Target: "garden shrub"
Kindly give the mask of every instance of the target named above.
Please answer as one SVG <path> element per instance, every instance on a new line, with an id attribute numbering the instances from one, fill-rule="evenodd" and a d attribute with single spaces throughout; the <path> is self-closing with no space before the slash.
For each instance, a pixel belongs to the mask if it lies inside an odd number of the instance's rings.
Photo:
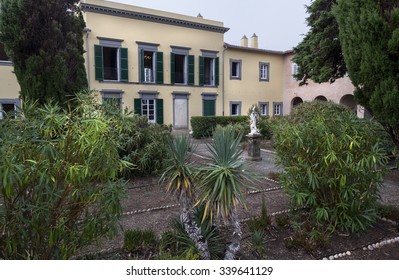
<path id="1" fill-rule="evenodd" d="M 38 108 L 35 103 L 24 102 L 24 106 L 17 119 L 7 119 L 0 123 L 0 195 L 3 205 L 0 206 L 0 259 L 66 259 L 73 255 L 77 249 L 116 232 L 118 220 L 122 213 L 121 200 L 124 194 L 124 183 L 116 180 L 120 171 L 130 165 L 119 159 L 116 136 L 112 129 L 113 123 L 99 108 L 91 94 L 79 94 L 74 111 L 68 112 L 55 105 L 46 105 Z"/>
<path id="2" fill-rule="evenodd" d="M 298 105 L 290 115 L 277 123 L 274 128 L 274 139 L 278 162 L 285 170 L 281 175 L 280 180 L 295 206 L 309 208 L 311 221 L 316 227 L 328 229 L 331 233 L 336 230 L 355 232 L 365 229 L 375 221 L 376 215 L 376 204 L 378 197 L 378 191 L 382 181 L 387 158 L 381 146 L 380 140 L 382 136 L 378 125 L 371 120 L 359 120 L 349 109 L 330 102 L 312 102 Z"/>
<path id="3" fill-rule="evenodd" d="M 257 126 L 261 135 L 265 138 L 263 139 L 270 140 L 272 137 L 272 133 L 271 118 L 270 120 L 269 116 L 261 116 L 259 122 L 258 120 Z"/>
<path id="4" fill-rule="evenodd" d="M 115 123 L 115 132 L 118 138 L 118 144 L 119 154 L 122 159 L 134 165 L 134 168 L 125 170 L 123 174 L 127 178 L 136 176 L 149 175 L 161 170 L 165 159 L 167 157 L 168 145 L 171 135 L 170 128 L 164 125 L 152 124 L 148 123 L 148 119 L 142 116 L 134 115 L 130 112 L 125 112 L 121 114 L 114 114 L 110 116 Z"/>
<path id="5" fill-rule="evenodd" d="M 191 117 L 191 125 L 193 132 L 193 138 L 211 137 L 217 125 L 223 126 L 239 124 L 245 126 L 245 134 L 249 133 L 250 129 L 249 128 L 249 120 L 247 116 L 207 116 L 205 117 L 201 116 L 196 117 Z"/>
<path id="6" fill-rule="evenodd" d="M 125 231 L 124 236 L 124 243 L 123 247 L 127 252 L 134 253 L 141 251 L 155 250 L 157 248 L 158 242 L 156 235 L 154 231 L 148 230 L 141 230 L 137 229 L 133 230 L 129 229 Z"/>
<path id="7" fill-rule="evenodd" d="M 184 226 L 180 219 L 176 219 L 172 225 L 172 231 L 170 231 L 163 233 L 161 239 L 160 243 L 160 247 L 162 251 L 168 251 L 173 256 L 184 256 L 188 254 L 186 253 L 192 252 L 196 255 L 200 256 L 198 251 L 193 240 L 189 236 L 185 230 Z M 201 233 L 203 237 L 207 242 L 211 257 L 211 259 L 219 259 L 223 255 L 224 249 L 224 242 L 223 237 L 218 229 L 212 225 L 209 219 L 204 220 L 201 224 L 205 206 L 200 206 L 195 209 L 194 214 L 194 218 L 196 223 L 200 225 Z"/>

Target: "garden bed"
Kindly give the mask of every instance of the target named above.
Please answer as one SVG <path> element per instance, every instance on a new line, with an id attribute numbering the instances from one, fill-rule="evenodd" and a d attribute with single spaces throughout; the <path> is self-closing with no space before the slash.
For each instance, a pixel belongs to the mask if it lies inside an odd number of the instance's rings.
<path id="1" fill-rule="evenodd" d="M 287 245 L 287 240 L 295 236 L 294 231 L 295 225 L 289 220 L 286 226 L 277 225 L 276 220 L 280 213 L 290 209 L 288 199 L 278 184 L 269 180 L 262 180 L 257 183 L 258 192 L 251 191 L 246 196 L 247 205 L 246 209 L 239 209 L 239 215 L 242 222 L 243 234 L 242 246 L 237 258 L 242 259 L 306 260 L 329 258 L 350 259 L 399 259 L 399 243 L 393 239 L 399 236 L 398 227 L 394 222 L 379 220 L 374 227 L 362 233 L 354 234 L 334 234 L 321 246 L 312 249 Z M 159 257 L 157 250 L 132 255 L 123 250 L 123 232 L 128 229 L 152 230 L 160 237 L 164 231 L 170 229 L 173 221 L 179 214 L 177 202 L 174 197 L 166 193 L 157 183 L 157 178 L 148 177 L 129 183 L 128 196 L 123 202 L 124 214 L 121 221 L 123 228 L 114 240 L 107 240 L 102 243 L 101 247 L 93 246 L 82 251 L 77 258 L 81 258 L 110 259 L 124 259 L 128 258 L 139 259 L 155 259 Z M 268 214 L 272 219 L 272 224 L 266 231 L 265 251 L 262 255 L 256 253 L 250 241 L 250 232 L 247 225 L 249 218 L 259 216 L 261 212 L 263 195 L 264 196 Z M 388 175 L 389 186 L 382 188 L 382 201 L 389 199 L 390 202 L 399 202 L 398 170 L 392 170 Z"/>

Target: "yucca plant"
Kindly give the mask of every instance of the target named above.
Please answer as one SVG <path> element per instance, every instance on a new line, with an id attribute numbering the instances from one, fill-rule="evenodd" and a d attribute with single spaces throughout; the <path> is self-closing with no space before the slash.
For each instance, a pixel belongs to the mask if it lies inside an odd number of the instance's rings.
<path id="1" fill-rule="evenodd" d="M 201 194 L 197 203 L 206 205 L 202 221 L 209 217 L 212 222 L 212 218 L 222 218 L 225 223 L 230 222 L 233 229 L 231 244 L 229 245 L 225 255 L 225 259 L 234 259 L 235 255 L 239 250 L 242 233 L 237 213 L 237 207 L 240 203 L 245 207 L 244 197 L 242 190 L 242 186 L 248 183 L 249 177 L 242 172 L 244 163 L 241 158 L 242 152 L 240 144 L 243 134 L 236 135 L 234 128 L 230 126 L 224 127 L 218 126 L 215 130 L 212 141 L 208 146 L 213 161 L 199 170 L 199 182 L 201 182 Z"/>
<path id="2" fill-rule="evenodd" d="M 167 191 L 175 195 L 178 199 L 180 207 L 180 219 L 187 233 L 195 243 L 197 248 L 200 253 L 202 259 L 210 259 L 210 255 L 207 242 L 202 240 L 204 240 L 199 227 L 194 221 L 193 206 L 195 200 L 194 181 L 194 170 L 190 162 L 192 146 L 188 137 L 186 136 L 176 136 L 170 143 L 170 154 L 169 158 L 166 162 L 166 167 L 161 177 L 160 182 L 161 184 L 166 186 Z"/>

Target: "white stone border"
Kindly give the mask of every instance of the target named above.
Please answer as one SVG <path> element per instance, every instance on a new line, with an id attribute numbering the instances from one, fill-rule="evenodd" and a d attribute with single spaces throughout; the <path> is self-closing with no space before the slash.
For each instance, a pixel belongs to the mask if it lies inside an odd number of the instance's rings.
<path id="1" fill-rule="evenodd" d="M 384 241 L 374 243 L 363 247 L 363 251 L 368 251 L 366 250 L 372 251 L 375 249 L 381 248 L 388 245 L 394 244 L 399 242 L 399 236 L 393 238 L 382 240 Z M 347 251 L 342 253 L 335 254 L 328 257 L 324 257 L 323 260 L 332 260 L 341 258 L 346 256 L 350 256 L 355 250 L 351 251 Z"/>

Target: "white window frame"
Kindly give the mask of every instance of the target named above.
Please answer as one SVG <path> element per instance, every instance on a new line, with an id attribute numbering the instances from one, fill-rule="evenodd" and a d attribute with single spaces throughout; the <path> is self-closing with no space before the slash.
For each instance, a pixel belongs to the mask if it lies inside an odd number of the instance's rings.
<path id="1" fill-rule="evenodd" d="M 282 116 L 283 114 L 283 103 L 281 102 L 274 102 L 273 105 L 273 116 Z"/>
<path id="2" fill-rule="evenodd" d="M 258 107 L 259 105 L 260 111 L 262 116 L 269 116 L 269 102 L 259 102 Z"/>
<path id="3" fill-rule="evenodd" d="M 141 108 L 142 116 L 146 116 L 148 120 L 149 123 L 156 123 L 157 116 L 156 115 L 156 98 L 142 98 L 141 101 Z M 150 108 L 152 102 L 153 107 L 152 111 Z M 153 113 L 150 112 L 153 111 Z"/>
<path id="4" fill-rule="evenodd" d="M 242 102 L 240 101 L 230 101 L 230 116 L 241 116 L 241 110 Z M 236 107 L 236 112 L 234 115 L 233 112 L 233 106 Z"/>
<path id="5" fill-rule="evenodd" d="M 291 69 L 292 73 L 290 74 L 292 74 L 292 78 L 295 79 L 295 75 L 297 75 L 299 70 L 299 68 L 298 64 L 297 64 L 293 62 L 292 65 Z"/>
<path id="6" fill-rule="evenodd" d="M 102 46 L 103 48 L 103 61 L 104 77 L 104 81 L 120 81 L 120 48 L 113 47 L 107 46 Z M 114 49 L 116 49 L 117 53 L 116 54 L 116 66 L 117 78 L 115 79 L 107 79 L 105 76 L 105 68 L 106 68 L 104 64 L 105 59 L 104 50 L 105 48 Z"/>
<path id="7" fill-rule="evenodd" d="M 99 44 L 102 48 L 102 52 L 103 58 L 102 65 L 104 73 L 104 81 L 116 82 L 120 82 L 121 74 L 121 68 L 120 61 L 121 59 L 120 54 L 121 56 L 120 48 L 121 50 L 123 40 L 110 38 L 98 37 L 97 37 L 99 40 Z M 104 60 L 105 62 L 104 55 L 104 48 L 109 48 L 116 49 L 117 51 L 116 59 L 117 71 L 117 79 L 106 79 L 105 74 L 105 69 Z"/>
<path id="8" fill-rule="evenodd" d="M 156 51 L 149 50 L 145 50 L 144 48 L 144 52 L 143 55 L 145 56 L 145 53 L 152 53 L 152 68 L 145 68 L 143 65 L 144 71 L 144 77 L 143 79 L 144 83 L 155 83 L 156 81 Z M 143 58 L 145 61 L 145 57 Z"/>
<path id="9" fill-rule="evenodd" d="M 159 44 L 157 44 L 142 42 L 136 41 L 136 42 L 138 46 L 138 59 L 139 79 L 140 83 L 141 81 L 146 84 L 156 84 L 157 76 L 157 55 Z M 142 50 L 144 56 L 144 52 L 151 52 L 152 54 L 152 69 L 148 68 L 146 68 L 152 70 L 150 71 L 147 70 L 147 75 L 144 66 L 145 65 L 141 65 L 143 59 L 141 56 Z M 144 68 L 144 77 L 141 77 L 142 73 L 141 68 Z M 151 77 L 149 78 L 145 78 L 149 76 Z"/>
<path id="10" fill-rule="evenodd" d="M 241 80 L 242 70 L 242 60 L 232 59 L 230 59 L 230 80 Z M 236 75 L 233 75 L 233 73 L 234 67 L 235 69 Z"/>
<path id="11" fill-rule="evenodd" d="M 259 81 L 266 81 L 266 82 L 270 81 L 270 63 L 266 62 L 259 62 Z"/>
<path id="12" fill-rule="evenodd" d="M 183 83 L 180 83 L 176 82 L 176 76 L 175 77 L 175 84 L 180 85 L 187 85 L 188 83 L 188 55 L 179 54 L 175 54 L 175 60 L 176 58 L 176 56 L 182 56 L 184 57 L 183 66 Z M 175 67 L 176 65 L 176 60 L 175 61 Z M 176 71 L 175 74 L 176 75 Z"/>

